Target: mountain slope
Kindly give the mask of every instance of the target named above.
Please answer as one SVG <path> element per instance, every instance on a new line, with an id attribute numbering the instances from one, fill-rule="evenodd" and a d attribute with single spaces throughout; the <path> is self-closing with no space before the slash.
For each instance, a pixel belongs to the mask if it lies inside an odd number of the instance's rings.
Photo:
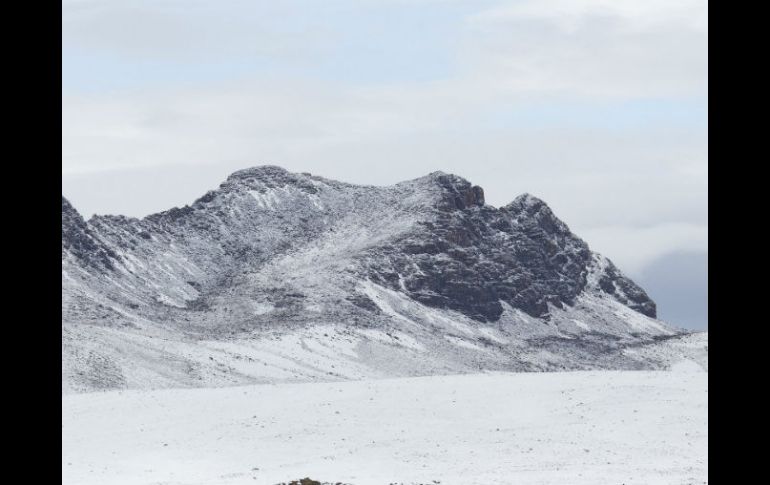
<path id="1" fill-rule="evenodd" d="M 593 252 L 558 219 L 543 201 L 526 194 L 500 209 L 485 204 L 483 190 L 458 176 L 438 172 L 389 187 L 357 186 L 310 175 L 290 173 L 279 167 L 265 166 L 239 171 L 191 205 L 138 219 L 116 216 L 95 216 L 86 222 L 64 198 L 62 202 L 62 273 L 63 391 L 77 391 L 97 388 L 190 386 L 290 380 L 329 379 L 464 372 L 481 369 L 534 370 L 594 368 L 654 368 L 664 364 L 646 354 L 622 352 L 629 345 L 642 345 L 673 336 L 678 332 L 655 319 L 655 303 L 608 260 Z"/>

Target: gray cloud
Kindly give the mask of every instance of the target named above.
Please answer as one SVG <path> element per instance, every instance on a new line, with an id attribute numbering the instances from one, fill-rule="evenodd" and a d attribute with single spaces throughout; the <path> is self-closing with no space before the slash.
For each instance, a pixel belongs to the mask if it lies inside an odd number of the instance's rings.
<path id="1" fill-rule="evenodd" d="M 708 330 L 708 257 L 706 253 L 700 252 L 676 252 L 662 256 L 643 269 L 637 277 L 637 282 L 641 284 L 657 304 L 659 317 L 671 323 L 686 328 L 702 330 Z"/>

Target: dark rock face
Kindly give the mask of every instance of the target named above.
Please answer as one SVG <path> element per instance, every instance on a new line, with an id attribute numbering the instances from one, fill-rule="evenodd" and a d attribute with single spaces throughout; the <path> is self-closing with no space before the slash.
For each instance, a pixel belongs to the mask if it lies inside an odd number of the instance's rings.
<path id="1" fill-rule="evenodd" d="M 656 317 L 656 305 L 643 290 L 632 281 L 621 274 L 614 264 L 610 263 L 606 269 L 605 274 L 600 278 L 599 283 L 600 288 L 605 292 L 612 295 L 627 306 L 647 316 L 654 318 Z"/>
<path id="2" fill-rule="evenodd" d="M 259 320 L 231 301 L 265 300 L 286 319 L 300 319 L 308 301 L 316 299 L 328 307 L 348 308 L 353 321 L 381 311 L 370 298 L 357 293 L 348 282 L 369 280 L 431 307 L 454 310 L 480 322 L 495 322 L 502 316 L 504 303 L 531 316 L 548 320 L 550 307 L 574 306 L 577 297 L 589 287 L 589 276 L 594 274 L 598 291 L 649 317 L 655 317 L 655 305 L 644 292 L 609 263 L 597 269 L 594 253 L 558 219 L 544 202 L 526 193 L 500 209 L 485 204 L 483 189 L 457 176 L 438 172 L 391 187 L 361 187 L 303 174 L 292 174 L 279 167 L 263 166 L 236 172 L 217 188 L 187 206 L 136 219 L 119 216 L 97 216 L 87 222 L 62 198 L 62 251 L 91 275 L 90 285 L 97 285 L 112 299 L 129 301 L 132 311 L 152 307 L 155 317 L 185 321 L 209 310 L 218 322 Z M 319 289 L 315 273 L 324 272 L 341 294 Z M 104 275 L 118 270 L 124 284 L 117 288 Z"/>
<path id="3" fill-rule="evenodd" d="M 467 181 L 454 175 L 439 173 L 429 174 L 428 178 L 443 190 L 443 196 L 438 208 L 445 211 L 460 210 L 475 206 L 484 206 L 484 196 L 483 189 L 477 186 L 473 186 Z"/>
<path id="4" fill-rule="evenodd" d="M 578 294 L 584 289 L 591 253 L 585 243 L 571 233 L 565 224 L 556 218 L 544 202 L 529 195 L 520 196 L 514 202 L 500 209 L 483 205 L 483 191 L 460 179 L 451 181 L 442 176 L 437 180 L 445 194 L 432 223 L 386 248 L 388 265 L 376 264 L 372 266 L 370 277 L 394 289 L 402 285 L 409 296 L 427 305 L 453 309 L 480 321 L 496 321 L 502 312 L 501 300 L 535 317 L 547 317 L 549 303 L 560 307 L 564 304 L 571 305 Z"/>
<path id="5" fill-rule="evenodd" d="M 114 251 L 104 245 L 98 238 L 76 210 L 71 205 L 67 199 L 62 196 L 62 253 L 69 252 L 85 266 L 93 268 L 113 269 L 113 262 L 117 257 Z"/>

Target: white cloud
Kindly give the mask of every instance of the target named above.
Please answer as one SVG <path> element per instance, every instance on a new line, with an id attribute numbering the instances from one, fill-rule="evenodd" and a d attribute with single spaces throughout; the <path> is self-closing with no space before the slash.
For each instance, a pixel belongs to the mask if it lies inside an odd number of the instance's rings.
<path id="1" fill-rule="evenodd" d="M 487 22 L 506 22 L 512 19 L 546 19 L 561 26 L 564 30 L 575 31 L 584 18 L 591 16 L 617 17 L 638 30 L 648 29 L 652 26 L 675 22 L 694 30 L 707 31 L 708 13 L 706 0 L 552 0 L 545 1 L 538 0 L 505 2 L 501 5 L 483 11 L 471 17 L 474 21 Z"/>
<path id="2" fill-rule="evenodd" d="M 646 227 L 612 226 L 580 230 L 580 236 L 589 243 L 591 249 L 599 252 L 610 258 L 622 271 L 632 276 L 638 275 L 648 265 L 666 254 L 678 252 L 708 252 L 708 231 L 707 226 L 694 224 L 680 223 L 670 223 Z"/>
<path id="3" fill-rule="evenodd" d="M 707 86 L 707 2 L 698 0 L 661 2 L 640 0 L 628 1 L 597 0 L 557 1 L 528 0 L 511 2 L 481 12 L 469 18 L 465 57 L 467 64 L 487 78 L 491 76 L 498 89 L 506 87 L 509 93 L 549 93 L 563 96 L 578 95 L 597 97 L 650 97 L 706 93 Z"/>
<path id="4" fill-rule="evenodd" d="M 131 60 L 182 63 L 216 63 L 228 59 L 279 57 L 285 62 L 298 58 L 308 62 L 333 41 L 334 32 L 322 28 L 310 18 L 296 16 L 303 21 L 298 27 L 282 21 L 288 16 L 297 14 L 288 3 L 234 0 L 215 2 L 203 0 L 147 0 L 119 1 L 81 0 L 64 2 L 62 19 L 64 48 L 110 56 L 120 56 Z"/>

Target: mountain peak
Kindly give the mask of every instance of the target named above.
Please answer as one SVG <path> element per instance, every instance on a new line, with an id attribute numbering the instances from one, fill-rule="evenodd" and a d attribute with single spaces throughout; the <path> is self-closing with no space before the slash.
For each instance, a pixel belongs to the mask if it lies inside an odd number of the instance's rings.
<path id="1" fill-rule="evenodd" d="M 62 213 L 65 214 L 65 213 L 72 214 L 78 214 L 78 212 L 64 196 L 62 194 Z"/>
<path id="2" fill-rule="evenodd" d="M 465 178 L 455 174 L 441 171 L 435 171 L 417 179 L 418 180 L 422 180 L 447 184 L 451 184 L 470 185 L 470 182 Z"/>
<path id="3" fill-rule="evenodd" d="M 571 233 L 567 225 L 555 215 L 546 202 L 539 198 L 527 193 L 523 193 L 517 197 L 509 204 L 500 209 L 512 215 L 515 220 L 531 225 L 535 224 L 550 234 L 562 234 L 566 235 Z"/>
<path id="4" fill-rule="evenodd" d="M 62 252 L 63 258 L 67 252 L 87 267 L 113 268 L 113 259 L 117 257 L 114 251 L 104 246 L 88 224 L 66 198 L 62 195 L 62 224 L 61 228 L 62 238 Z"/>
<path id="5" fill-rule="evenodd" d="M 441 171 L 435 171 L 404 184 L 416 183 L 439 187 L 444 195 L 440 208 L 448 210 L 459 209 L 464 209 L 468 207 L 485 205 L 484 191 L 480 186 L 476 186 L 464 178 L 455 174 L 448 173 Z"/>
<path id="6" fill-rule="evenodd" d="M 276 177 L 285 177 L 291 173 L 282 167 L 275 165 L 260 165 L 239 170 L 229 175 L 227 179 L 228 181 L 235 180 L 239 180 L 255 178 Z"/>
<path id="7" fill-rule="evenodd" d="M 543 200 L 526 192 L 516 197 L 513 202 L 509 205 L 515 205 L 524 208 L 539 208 L 547 205 Z"/>

